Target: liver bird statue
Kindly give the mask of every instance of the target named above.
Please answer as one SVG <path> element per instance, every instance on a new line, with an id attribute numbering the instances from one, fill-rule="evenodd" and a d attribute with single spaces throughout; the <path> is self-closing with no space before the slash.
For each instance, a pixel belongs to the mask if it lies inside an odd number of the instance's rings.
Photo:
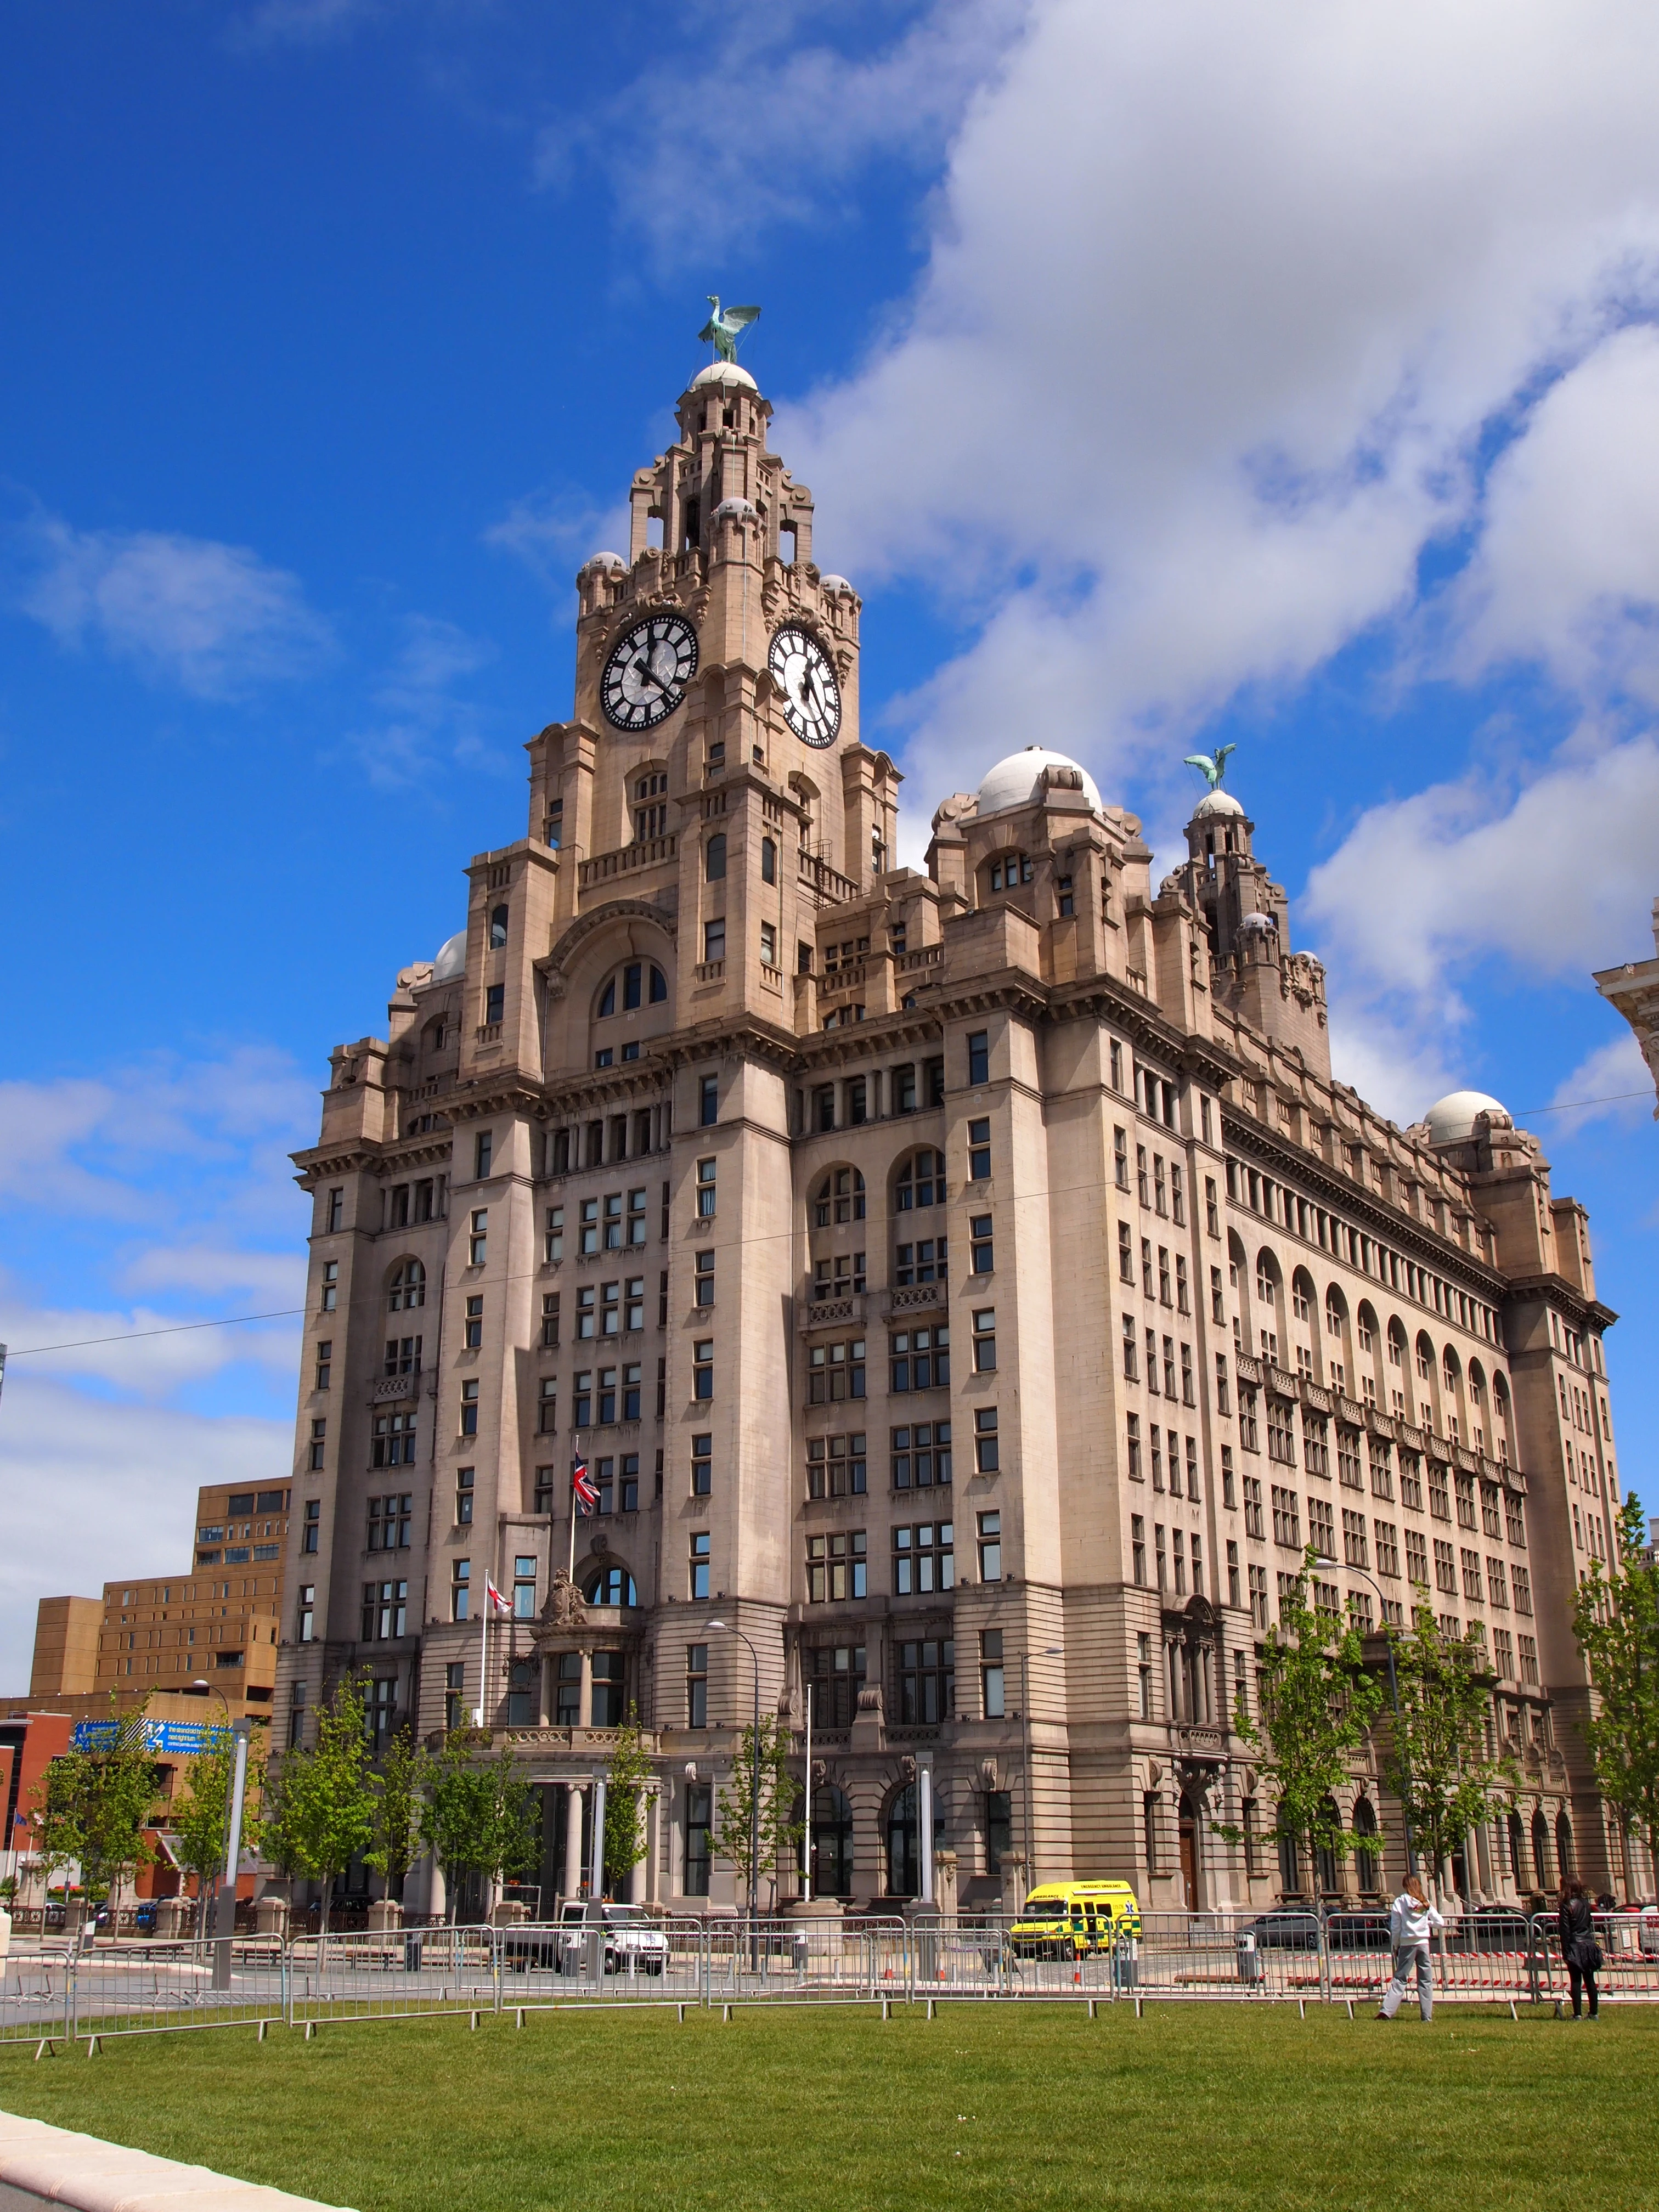
<path id="1" fill-rule="evenodd" d="M 737 343 L 744 331 L 758 319 L 761 310 L 757 304 L 722 308 L 719 295 L 707 295 L 714 312 L 699 335 L 700 341 L 712 343 L 718 360 L 735 362 Z"/>
<path id="2" fill-rule="evenodd" d="M 1182 764 L 1194 766 L 1202 773 L 1209 790 L 1213 791 L 1222 787 L 1227 757 L 1237 749 L 1235 744 L 1230 744 L 1217 749 L 1212 755 L 1198 754 L 1184 757 Z"/>

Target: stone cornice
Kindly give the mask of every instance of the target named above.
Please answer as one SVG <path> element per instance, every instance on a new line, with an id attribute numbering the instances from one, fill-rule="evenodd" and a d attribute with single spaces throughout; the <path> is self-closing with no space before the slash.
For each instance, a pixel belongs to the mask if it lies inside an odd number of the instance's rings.
<path id="1" fill-rule="evenodd" d="M 1394 1212 L 1322 1161 L 1274 1135 L 1258 1123 L 1224 1107 L 1221 1130 L 1223 1142 L 1270 1164 L 1283 1182 L 1300 1181 L 1328 1199 L 1328 1211 L 1341 1211 L 1395 1248 L 1419 1257 L 1444 1276 L 1460 1275 L 1470 1288 L 1492 1305 L 1500 1305 L 1511 1291 L 1508 1279 L 1452 1242 Z"/>
<path id="2" fill-rule="evenodd" d="M 1604 1331 L 1616 1324 L 1619 1318 L 1617 1311 L 1585 1295 L 1559 1273 L 1551 1272 L 1516 1278 L 1506 1284 L 1506 1295 L 1513 1301 L 1538 1299 L 1553 1306 L 1579 1326 Z"/>

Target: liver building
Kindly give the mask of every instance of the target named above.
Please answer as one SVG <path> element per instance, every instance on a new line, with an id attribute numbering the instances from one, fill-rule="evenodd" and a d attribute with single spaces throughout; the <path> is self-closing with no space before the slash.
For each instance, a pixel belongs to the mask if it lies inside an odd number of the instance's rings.
<path id="1" fill-rule="evenodd" d="M 859 735 L 860 597 L 813 562 L 813 500 L 768 446 L 769 404 L 742 368 L 716 361 L 679 398 L 677 441 L 632 479 L 629 556 L 600 552 L 579 571 L 574 709 L 530 741 L 526 836 L 471 860 L 465 927 L 398 975 L 383 1032 L 335 1048 L 317 1144 L 296 1158 L 314 1206 L 277 1723 L 294 1744 L 341 1673 L 366 1676 L 376 1737 L 483 1721 L 542 1796 L 542 1907 L 580 1887 L 593 1792 L 621 1722 L 636 1713 L 654 1774 L 636 1896 L 692 1911 L 741 1902 L 742 1876 L 711 1839 L 711 1815 L 754 1694 L 813 1742 L 812 1893 L 857 1902 L 918 1896 L 932 1868 L 965 1907 L 1061 1875 L 1127 1878 L 1149 1905 L 1261 1905 L 1303 1881 L 1272 1844 L 1273 1809 L 1233 1716 L 1256 1698 L 1255 1651 L 1311 1541 L 1316 1600 L 1375 1629 L 1408 1616 L 1413 1587 L 1490 1654 L 1491 1729 L 1518 1761 L 1514 1806 L 1458 1852 L 1449 1874 L 1469 1901 L 1521 1897 L 1569 1869 L 1623 1894 L 1652 1882 L 1595 1796 L 1579 1732 L 1588 1692 L 1569 1618 L 1578 1577 L 1607 1548 L 1620 1491 L 1587 1218 L 1497 1101 L 1461 1091 L 1402 1132 L 1331 1076 L 1323 981 L 1217 766 L 1178 870 L 1154 884 L 1139 823 L 1071 759 L 1030 744 L 936 806 L 925 873 L 895 865 L 898 770 Z M 1379 1764 L 1359 1760 L 1339 1809 L 1363 1848 L 1317 1870 L 1331 1891 L 1376 1888 L 1401 1855 Z M 576 1514 L 571 1468 L 580 1453 L 596 1504 Z M 419 1869 L 409 1901 L 439 1903 L 440 1877 Z"/>

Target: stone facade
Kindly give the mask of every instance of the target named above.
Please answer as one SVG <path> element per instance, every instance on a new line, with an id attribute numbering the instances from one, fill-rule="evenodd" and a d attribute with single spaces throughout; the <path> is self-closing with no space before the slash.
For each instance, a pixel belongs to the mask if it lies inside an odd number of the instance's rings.
<path id="1" fill-rule="evenodd" d="M 1629 962 L 1616 969 L 1596 972 L 1593 978 L 1601 994 L 1625 1018 L 1633 1030 L 1649 1071 L 1659 1092 L 1659 898 L 1655 899 L 1652 915 L 1655 957 L 1641 963 Z M 1659 1104 L 1656 1104 L 1655 1118 L 1659 1120 Z"/>
<path id="2" fill-rule="evenodd" d="M 398 977 L 386 1031 L 335 1049 L 318 1144 L 295 1158 L 315 1210 L 277 1707 L 289 1741 L 341 1669 L 367 1669 L 379 1708 L 431 1735 L 481 1709 L 545 1794 L 544 1895 L 577 1886 L 587 1794 L 624 1711 L 636 1708 L 657 1777 L 638 1894 L 697 1909 L 737 1900 L 735 1870 L 708 1852 L 702 1826 L 752 1697 L 750 1639 L 766 1708 L 813 1724 L 815 1889 L 858 1901 L 915 1893 L 924 1797 L 963 1905 L 995 1901 L 1027 1878 L 1126 1875 L 1149 1905 L 1266 1904 L 1282 1887 L 1272 1848 L 1224 1842 L 1215 1825 L 1272 1826 L 1231 1711 L 1255 1694 L 1255 1649 L 1310 1538 L 1332 1553 L 1330 1601 L 1398 1617 L 1417 1568 L 1445 1620 L 1485 1624 L 1495 1669 L 1494 1726 L 1515 1738 L 1525 1778 L 1514 1821 L 1474 1839 L 1456 1873 L 1470 1896 L 1512 1897 L 1554 1876 L 1564 1848 L 1597 1887 L 1623 1882 L 1576 1735 L 1585 1694 L 1567 1609 L 1618 1494 L 1586 1218 L 1501 1107 L 1462 1093 L 1404 1132 L 1331 1077 L 1322 981 L 1230 793 L 1197 807 L 1182 867 L 1154 885 L 1139 823 L 1060 755 L 1019 750 L 936 811 L 925 873 L 894 865 L 898 771 L 858 736 L 859 598 L 811 563 L 811 498 L 765 447 L 769 406 L 741 369 L 704 369 L 678 402 L 678 441 L 633 481 L 630 559 L 601 554 L 580 572 L 574 712 L 531 741 L 528 836 L 472 860 L 465 929 Z M 1350 1820 L 1397 1832 L 1373 1765 L 1361 1762 L 1343 1805 Z M 599 1511 L 572 1523 L 570 1467 L 578 1444 L 600 1491 Z M 480 1686 L 487 1581 L 507 1599 Z"/>

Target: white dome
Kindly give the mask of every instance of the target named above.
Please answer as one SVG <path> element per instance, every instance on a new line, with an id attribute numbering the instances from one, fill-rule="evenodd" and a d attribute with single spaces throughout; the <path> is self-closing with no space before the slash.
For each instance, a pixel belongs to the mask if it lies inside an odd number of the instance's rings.
<path id="1" fill-rule="evenodd" d="M 1231 794 L 1218 787 L 1210 791 L 1194 810 L 1194 821 L 1218 816 L 1242 817 L 1245 811 L 1242 804 Z"/>
<path id="2" fill-rule="evenodd" d="M 826 593 L 838 593 L 854 597 L 854 587 L 845 577 L 834 574 L 828 574 L 820 577 L 821 587 Z"/>
<path id="3" fill-rule="evenodd" d="M 1466 1141 L 1473 1135 L 1476 1116 L 1489 1112 L 1508 1117 L 1507 1111 L 1493 1097 L 1471 1090 L 1462 1090 L 1445 1096 L 1431 1107 L 1426 1116 L 1430 1145 L 1437 1146 Z"/>
<path id="4" fill-rule="evenodd" d="M 589 557 L 578 572 L 579 578 L 593 568 L 604 568 L 611 570 L 623 570 L 627 566 L 621 556 L 614 551 L 602 550 Z"/>
<path id="5" fill-rule="evenodd" d="M 747 519 L 757 517 L 757 511 L 754 504 L 743 496 L 732 496 L 721 501 L 714 511 L 714 520 L 718 520 L 722 518 Z"/>
<path id="6" fill-rule="evenodd" d="M 441 982 L 455 979 L 465 975 L 467 932 L 465 928 L 444 942 L 438 952 L 434 964 L 433 981 Z"/>
<path id="7" fill-rule="evenodd" d="M 1082 793 L 1091 808 L 1101 811 L 1103 804 L 1098 790 L 1089 773 L 1070 757 L 1034 744 L 999 762 L 983 777 L 977 793 L 977 809 L 982 816 L 1029 802 L 1042 796 L 1045 772 L 1054 768 L 1073 771 L 1081 777 Z"/>
<path id="8" fill-rule="evenodd" d="M 705 366 L 694 377 L 689 388 L 694 391 L 712 386 L 738 387 L 757 392 L 758 388 L 752 376 L 735 362 L 717 361 Z"/>

